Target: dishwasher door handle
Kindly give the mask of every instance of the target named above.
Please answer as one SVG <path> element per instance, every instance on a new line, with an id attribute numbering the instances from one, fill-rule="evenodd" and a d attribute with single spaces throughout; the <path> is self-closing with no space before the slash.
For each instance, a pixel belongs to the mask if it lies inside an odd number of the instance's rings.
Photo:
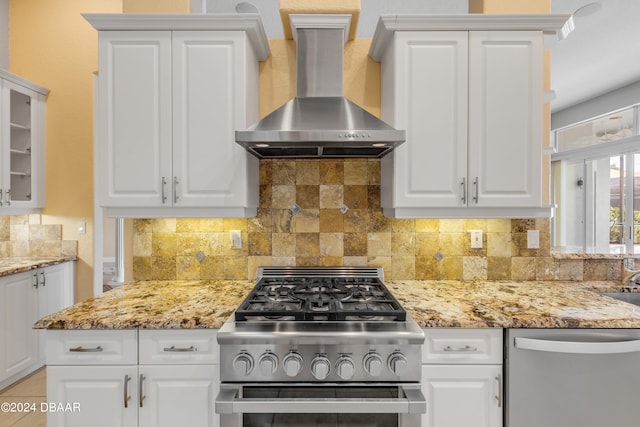
<path id="1" fill-rule="evenodd" d="M 515 347 L 521 349 L 548 352 L 562 353 L 583 354 L 616 354 L 623 353 L 640 352 L 640 340 L 619 341 L 605 342 L 588 342 L 583 341 L 579 342 L 536 339 L 520 337 L 515 337 Z"/>

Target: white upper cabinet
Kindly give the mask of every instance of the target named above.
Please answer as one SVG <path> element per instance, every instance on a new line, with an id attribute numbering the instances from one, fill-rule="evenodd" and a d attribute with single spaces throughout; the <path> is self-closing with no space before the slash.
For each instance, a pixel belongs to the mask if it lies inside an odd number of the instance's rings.
<path id="1" fill-rule="evenodd" d="M 382 63 L 382 119 L 407 132 L 407 141 L 381 160 L 381 198 L 384 215 L 401 218 L 537 217 L 550 215 L 550 207 L 543 204 L 542 174 L 543 166 L 543 34 L 560 29 L 567 16 L 479 15 L 449 16 L 427 15 L 381 18 L 369 52 L 372 58 Z"/>
<path id="2" fill-rule="evenodd" d="M 258 203 L 258 160 L 235 142 L 235 130 L 243 129 L 258 119 L 258 63 L 270 55 L 260 18 L 234 15 L 123 15 L 84 15 L 99 30 L 99 49 L 97 158 L 99 199 L 109 215 L 129 217 L 183 217 L 187 216 L 238 217 L 255 215 Z"/>
<path id="3" fill-rule="evenodd" d="M 4 215 L 39 212 L 45 205 L 45 104 L 49 90 L 0 69 L 0 214 Z"/>

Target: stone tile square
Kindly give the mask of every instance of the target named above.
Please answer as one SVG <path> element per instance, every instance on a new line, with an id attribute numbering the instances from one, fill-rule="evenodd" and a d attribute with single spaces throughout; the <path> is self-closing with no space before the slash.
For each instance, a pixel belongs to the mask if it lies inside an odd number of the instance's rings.
<path id="1" fill-rule="evenodd" d="M 320 257 L 342 257 L 344 252 L 344 233 L 320 233 L 319 237 L 320 253 Z"/>
<path id="2" fill-rule="evenodd" d="M 319 225 L 321 233 L 334 232 L 344 232 L 344 214 L 337 209 L 319 209 Z"/>
<path id="3" fill-rule="evenodd" d="M 368 185 L 368 162 L 364 161 L 360 161 L 347 159 L 344 163 L 344 182 L 345 186 L 356 185 Z"/>
<path id="4" fill-rule="evenodd" d="M 272 176 L 271 185 L 295 185 L 296 181 L 296 164 L 295 160 L 279 160 L 272 165 Z"/>
<path id="5" fill-rule="evenodd" d="M 344 160 L 329 160 L 321 159 L 319 165 L 319 181 L 321 185 L 340 185 L 340 186 L 344 184 Z"/>
<path id="6" fill-rule="evenodd" d="M 271 233 L 248 233 L 248 252 L 249 256 L 270 256 L 272 251 L 271 244 Z"/>
<path id="7" fill-rule="evenodd" d="M 379 232 L 375 233 L 367 233 L 367 256 L 392 256 L 392 246 L 391 241 L 392 233 L 386 232 Z"/>
<path id="8" fill-rule="evenodd" d="M 303 209 L 318 209 L 320 204 L 319 198 L 320 198 L 320 185 L 296 185 L 295 191 L 296 203 L 298 205 Z"/>
<path id="9" fill-rule="evenodd" d="M 316 185 L 316 186 L 320 184 L 320 160 L 298 160 L 296 164 L 296 184 L 299 185 Z"/>
<path id="10" fill-rule="evenodd" d="M 351 209 L 344 214 L 344 232 L 366 233 L 369 225 L 369 217 L 370 219 L 369 211 L 363 209 L 351 210 Z"/>
<path id="11" fill-rule="evenodd" d="M 344 185 L 344 194 L 343 201 L 345 205 L 351 209 L 364 209 L 368 208 L 368 191 L 366 185 Z"/>
<path id="12" fill-rule="evenodd" d="M 366 257 L 368 255 L 367 248 L 367 233 L 344 233 L 344 254 L 345 258 L 352 256 L 362 256 Z"/>
<path id="13" fill-rule="evenodd" d="M 343 185 L 320 185 L 320 209 L 335 208 L 339 208 L 343 204 L 344 196 Z"/>
<path id="14" fill-rule="evenodd" d="M 320 244 L 319 233 L 296 233 L 296 257 L 318 257 L 320 254 Z"/>
<path id="15" fill-rule="evenodd" d="M 297 233 L 318 233 L 320 230 L 320 226 L 319 209 L 302 209 L 299 213 L 295 215 L 295 224 L 294 228 Z"/>

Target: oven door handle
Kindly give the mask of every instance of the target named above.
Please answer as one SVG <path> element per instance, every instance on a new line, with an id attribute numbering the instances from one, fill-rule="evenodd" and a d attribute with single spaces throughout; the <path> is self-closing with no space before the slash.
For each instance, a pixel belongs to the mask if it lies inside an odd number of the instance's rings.
<path id="1" fill-rule="evenodd" d="M 241 386 L 226 386 L 222 385 L 215 403 L 215 411 L 219 414 L 266 413 L 386 413 L 409 414 L 426 414 L 426 400 L 418 385 L 414 386 L 401 386 L 404 396 L 403 398 L 300 398 L 238 398 Z"/>

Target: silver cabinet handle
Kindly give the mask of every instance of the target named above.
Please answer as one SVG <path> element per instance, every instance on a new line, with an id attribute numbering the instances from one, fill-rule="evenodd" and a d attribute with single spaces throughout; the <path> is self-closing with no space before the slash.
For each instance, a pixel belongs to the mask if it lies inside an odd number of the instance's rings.
<path id="1" fill-rule="evenodd" d="M 464 204 L 466 204 L 466 178 L 462 178 L 461 184 L 461 202 Z"/>
<path id="2" fill-rule="evenodd" d="M 10 188 L 5 191 L 6 201 L 6 205 L 9 206 L 11 205 L 11 190 Z"/>
<path id="3" fill-rule="evenodd" d="M 502 407 L 503 399 L 502 379 L 501 375 L 499 373 L 495 378 L 497 382 L 498 389 L 498 393 L 496 397 L 498 406 L 500 408 Z"/>
<path id="4" fill-rule="evenodd" d="M 561 341 L 515 337 L 514 344 L 515 348 L 546 352 L 581 354 L 614 354 L 636 352 L 640 352 L 640 340 L 601 342 L 593 342 Z"/>
<path id="5" fill-rule="evenodd" d="M 443 348 L 443 351 L 450 352 L 473 352 L 478 351 L 478 347 L 472 347 L 468 345 L 463 346 L 465 347 L 455 347 L 447 346 Z"/>
<path id="6" fill-rule="evenodd" d="M 41 284 L 44 288 L 46 285 L 46 279 L 45 272 L 43 271 L 40 272 L 42 280 L 41 283 Z"/>
<path id="7" fill-rule="evenodd" d="M 168 352 L 193 352 L 197 351 L 197 348 L 193 346 L 191 346 L 187 348 L 183 348 L 172 346 L 170 347 L 165 347 L 163 350 L 163 351 Z"/>
<path id="8" fill-rule="evenodd" d="M 75 348 L 69 348 L 69 351 L 72 352 L 84 352 L 82 353 L 89 352 L 102 352 L 103 350 L 104 349 L 100 346 L 98 346 L 94 348 L 84 348 L 81 346 L 79 346 Z"/>
<path id="9" fill-rule="evenodd" d="M 33 285 L 36 289 L 39 287 L 38 275 L 37 272 L 34 272 L 33 274 L 34 280 L 35 278 Z M 1 202 L 0 205 L 1 207 Z"/>
<path id="10" fill-rule="evenodd" d="M 130 382 L 131 378 L 128 374 L 125 374 L 124 383 L 124 408 L 128 408 L 128 402 L 130 399 L 131 398 L 128 393 L 128 383 Z"/>
<path id="11" fill-rule="evenodd" d="M 165 204 L 167 199 L 166 194 L 165 188 L 167 183 L 166 180 L 167 179 L 163 176 L 161 179 L 161 194 L 162 204 Z"/>
<path id="12" fill-rule="evenodd" d="M 143 374 L 140 374 L 139 379 L 139 405 L 142 409 L 143 405 L 143 400 L 144 400 L 146 396 L 143 395 L 143 383 L 146 378 Z"/>
<path id="13" fill-rule="evenodd" d="M 173 203 L 176 204 L 178 200 L 177 187 L 177 186 L 179 183 L 177 176 L 174 176 L 173 179 Z"/>
<path id="14" fill-rule="evenodd" d="M 475 193 L 474 197 L 473 198 L 474 202 L 477 204 L 479 200 L 479 179 L 480 178 L 476 177 L 473 184 L 474 185 Z"/>
<path id="15" fill-rule="evenodd" d="M 3 206 L 3 191 L 4 190 L 0 189 L 0 206 Z"/>

